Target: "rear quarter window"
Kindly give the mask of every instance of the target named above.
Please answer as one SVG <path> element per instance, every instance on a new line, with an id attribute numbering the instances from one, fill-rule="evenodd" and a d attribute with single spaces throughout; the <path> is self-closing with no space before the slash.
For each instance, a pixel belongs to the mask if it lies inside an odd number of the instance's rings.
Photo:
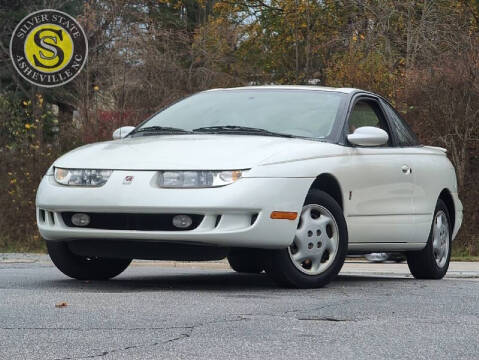
<path id="1" fill-rule="evenodd" d="M 398 145 L 402 147 L 406 147 L 415 146 L 419 145 L 417 138 L 410 128 L 407 124 L 399 115 L 393 108 L 393 107 L 386 102 L 382 100 L 382 104 L 388 117 L 391 126 L 391 130 L 394 134 L 397 139 Z"/>

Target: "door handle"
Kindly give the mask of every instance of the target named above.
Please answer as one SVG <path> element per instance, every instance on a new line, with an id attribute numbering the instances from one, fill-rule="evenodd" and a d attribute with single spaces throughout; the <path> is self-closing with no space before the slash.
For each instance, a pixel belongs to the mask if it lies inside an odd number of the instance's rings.
<path id="1" fill-rule="evenodd" d="M 404 174 L 410 174 L 412 171 L 412 169 L 407 165 L 403 165 L 401 169 Z"/>

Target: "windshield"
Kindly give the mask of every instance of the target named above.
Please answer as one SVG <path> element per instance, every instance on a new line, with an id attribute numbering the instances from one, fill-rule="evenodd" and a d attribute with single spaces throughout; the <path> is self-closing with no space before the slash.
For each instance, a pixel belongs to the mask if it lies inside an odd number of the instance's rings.
<path id="1" fill-rule="evenodd" d="M 313 138 L 326 138 L 332 131 L 344 94 L 337 92 L 314 90 L 299 90 L 259 89 L 257 90 L 218 90 L 199 93 L 174 104 L 155 115 L 140 126 L 136 131 L 153 127 L 173 128 L 187 131 L 220 133 L 224 132 L 231 133 L 244 131 L 244 128 L 252 128 L 265 130 L 271 133 L 286 134 L 295 136 Z"/>

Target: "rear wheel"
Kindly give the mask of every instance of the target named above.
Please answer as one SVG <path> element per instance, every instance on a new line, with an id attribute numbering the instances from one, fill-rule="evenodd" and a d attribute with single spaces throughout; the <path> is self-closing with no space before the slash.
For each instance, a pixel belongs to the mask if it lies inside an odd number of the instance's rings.
<path id="1" fill-rule="evenodd" d="M 443 201 L 440 198 L 437 203 L 429 236 L 426 247 L 422 250 L 407 253 L 407 260 L 409 268 L 413 276 L 418 279 L 439 279 L 443 278 L 447 271 L 449 266 L 451 251 L 452 232 L 450 219 L 448 209 Z"/>
<path id="2" fill-rule="evenodd" d="M 56 267 L 67 276 L 80 280 L 105 280 L 117 276 L 126 269 L 131 262 L 131 259 L 118 259 L 91 257 L 80 256 L 71 252 L 66 242 L 57 242 L 47 241 L 47 247 L 49 255 Z"/>
<path id="3" fill-rule="evenodd" d="M 297 230 L 292 244 L 285 249 L 271 251 L 271 257 L 267 271 L 270 276 L 282 285 L 301 288 L 314 288 L 323 286 L 335 278 L 343 265 L 346 256 L 348 239 L 347 228 L 342 209 L 334 199 L 327 193 L 317 190 L 311 190 L 308 194 L 300 216 Z"/>
<path id="4" fill-rule="evenodd" d="M 264 256 L 262 250 L 250 249 L 233 249 L 229 254 L 227 258 L 230 265 L 233 270 L 240 273 L 261 273 L 264 269 Z"/>

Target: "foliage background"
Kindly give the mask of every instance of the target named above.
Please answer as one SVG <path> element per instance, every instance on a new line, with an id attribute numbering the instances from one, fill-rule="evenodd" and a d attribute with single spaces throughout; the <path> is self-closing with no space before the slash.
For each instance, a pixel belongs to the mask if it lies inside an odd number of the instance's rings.
<path id="1" fill-rule="evenodd" d="M 479 0 L 140 0 L 0 0 L 0 166 L 0 230 L 0 250 L 42 250 L 44 246 L 36 230 L 34 205 L 36 188 L 42 176 L 56 157 L 81 144 L 110 139 L 113 130 L 122 125 L 134 125 L 160 108 L 184 96 L 204 89 L 251 84 L 312 84 L 362 88 L 376 92 L 390 99 L 412 126 L 424 144 L 447 147 L 457 170 L 461 195 L 465 208 L 464 226 L 455 245 L 456 254 L 479 255 L 478 194 L 479 159 L 478 154 L 479 81 Z M 66 86 L 52 89 L 34 87 L 22 80 L 13 70 L 8 51 L 9 40 L 15 25 L 31 11 L 52 8 L 64 11 L 76 17 L 87 33 L 90 48 L 88 63 L 80 75 Z"/>

